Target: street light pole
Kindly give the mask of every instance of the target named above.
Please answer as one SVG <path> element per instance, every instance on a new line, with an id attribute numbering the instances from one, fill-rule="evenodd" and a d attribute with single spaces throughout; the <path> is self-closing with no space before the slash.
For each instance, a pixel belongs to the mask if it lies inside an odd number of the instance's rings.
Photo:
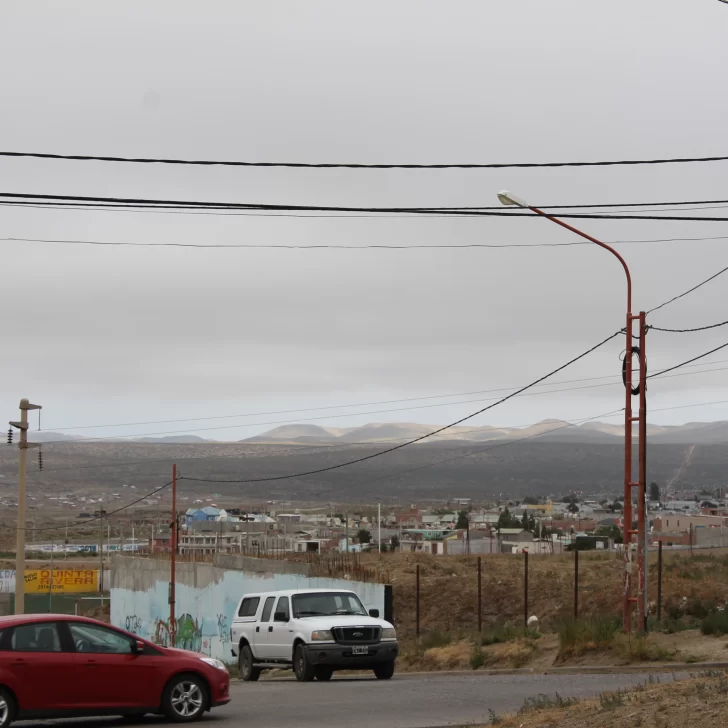
<path id="1" fill-rule="evenodd" d="M 629 632 L 632 628 L 632 611 L 636 602 L 639 610 L 639 629 L 644 629 L 646 625 L 647 608 L 646 589 L 646 564 L 647 558 L 645 504 L 646 464 L 646 410 L 645 387 L 646 373 L 645 340 L 646 327 L 644 311 L 638 316 L 632 315 L 632 283 L 629 268 L 623 257 L 612 247 L 553 216 L 531 205 L 507 191 L 502 191 L 497 195 L 503 205 L 513 205 L 528 209 L 579 236 L 607 250 L 618 259 L 624 270 L 627 284 L 626 309 L 626 339 L 623 377 L 625 389 L 624 470 L 624 534 L 623 617 L 624 631 Z M 633 423 L 638 422 L 639 464 L 638 482 L 633 482 L 632 441 Z M 633 597 L 633 581 L 632 540 L 637 534 L 638 570 L 638 597 Z M 635 349 L 639 356 L 640 382 L 638 389 L 632 387 L 632 360 Z M 633 529 L 632 488 L 637 488 L 638 520 L 638 529 Z M 639 417 L 632 416 L 632 397 L 640 394 Z M 633 346 L 635 320 L 639 322 L 639 347 Z"/>

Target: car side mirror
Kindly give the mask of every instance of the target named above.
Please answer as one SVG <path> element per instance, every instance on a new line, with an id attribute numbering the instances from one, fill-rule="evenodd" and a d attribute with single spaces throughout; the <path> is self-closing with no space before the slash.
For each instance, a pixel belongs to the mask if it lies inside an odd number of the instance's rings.
<path id="1" fill-rule="evenodd" d="M 276 612 L 274 616 L 274 621 L 277 622 L 284 622 L 284 623 L 289 621 L 289 619 L 288 615 L 284 612 Z"/>
<path id="2" fill-rule="evenodd" d="M 379 618 L 380 614 L 379 610 L 377 609 L 373 609 L 369 610 L 369 615 L 373 618 Z"/>
<path id="3" fill-rule="evenodd" d="M 140 640 L 135 640 L 132 644 L 132 650 L 131 650 L 133 654 L 142 654 L 145 649 L 145 643 Z"/>

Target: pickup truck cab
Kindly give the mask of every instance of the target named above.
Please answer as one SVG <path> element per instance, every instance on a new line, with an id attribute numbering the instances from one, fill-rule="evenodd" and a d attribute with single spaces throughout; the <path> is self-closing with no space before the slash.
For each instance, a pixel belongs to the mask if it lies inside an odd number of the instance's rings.
<path id="1" fill-rule="evenodd" d="M 245 595 L 238 605 L 232 624 L 233 655 L 238 658 L 241 678 L 246 681 L 257 681 L 263 669 L 292 667 L 298 681 L 329 680 L 335 670 L 373 670 L 377 679 L 390 679 L 394 673 L 394 666 L 399 649 L 393 625 L 379 617 L 378 609 L 367 612 L 354 591 L 313 589 L 281 591 Z"/>

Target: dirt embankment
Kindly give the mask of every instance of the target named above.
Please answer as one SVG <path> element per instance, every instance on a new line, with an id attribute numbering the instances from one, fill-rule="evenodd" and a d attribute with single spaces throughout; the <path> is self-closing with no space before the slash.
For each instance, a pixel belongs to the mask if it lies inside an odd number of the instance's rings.
<path id="1" fill-rule="evenodd" d="M 554 696 L 539 696 L 523 706 L 517 716 L 491 716 L 491 725 L 498 725 L 502 728 L 591 728 L 678 728 L 693 727 L 718 728 L 728 725 L 728 675 L 724 672 L 713 672 L 677 683 L 663 684 L 648 683 L 633 691 L 603 693 L 597 699 L 572 703 Z"/>

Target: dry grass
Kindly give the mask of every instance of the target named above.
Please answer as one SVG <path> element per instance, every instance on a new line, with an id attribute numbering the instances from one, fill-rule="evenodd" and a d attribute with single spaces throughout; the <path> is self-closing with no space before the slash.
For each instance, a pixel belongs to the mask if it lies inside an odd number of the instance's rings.
<path id="1" fill-rule="evenodd" d="M 721 726 L 728 726 L 728 675 L 723 671 L 676 683 L 664 684 L 646 684 L 635 690 L 604 693 L 594 700 L 582 701 L 574 705 L 554 699 L 529 701 L 517 715 L 505 717 L 491 715 L 491 723 L 506 728 L 582 728 L 587 725 L 591 728 L 633 728 L 638 725 L 647 728 L 684 728 L 688 726 L 717 728 Z"/>
<path id="2" fill-rule="evenodd" d="M 377 566 L 393 589 L 395 617 L 399 633 L 406 638 L 414 638 L 415 617 L 415 571 L 419 563 L 421 590 L 420 612 L 422 633 L 437 630 L 457 636 L 472 635 L 477 631 L 477 557 L 432 556 L 410 553 L 384 554 L 380 560 L 376 555 L 365 556 L 363 563 Z M 676 631 L 682 619 L 697 627 L 710 608 L 728 602 L 728 557 L 716 551 L 691 556 L 681 553 L 664 553 L 663 595 L 664 616 L 672 618 Z M 553 629 L 558 621 L 573 613 L 573 555 L 529 556 L 529 613 L 538 616 L 542 632 Z M 483 582 L 483 618 L 485 627 L 506 622 L 516 625 L 523 624 L 523 557 L 497 554 L 482 556 Z M 623 562 L 617 553 L 584 553 L 580 554 L 579 614 L 581 618 L 621 614 L 621 606 Z M 650 600 L 656 600 L 656 563 L 651 565 Z"/>

